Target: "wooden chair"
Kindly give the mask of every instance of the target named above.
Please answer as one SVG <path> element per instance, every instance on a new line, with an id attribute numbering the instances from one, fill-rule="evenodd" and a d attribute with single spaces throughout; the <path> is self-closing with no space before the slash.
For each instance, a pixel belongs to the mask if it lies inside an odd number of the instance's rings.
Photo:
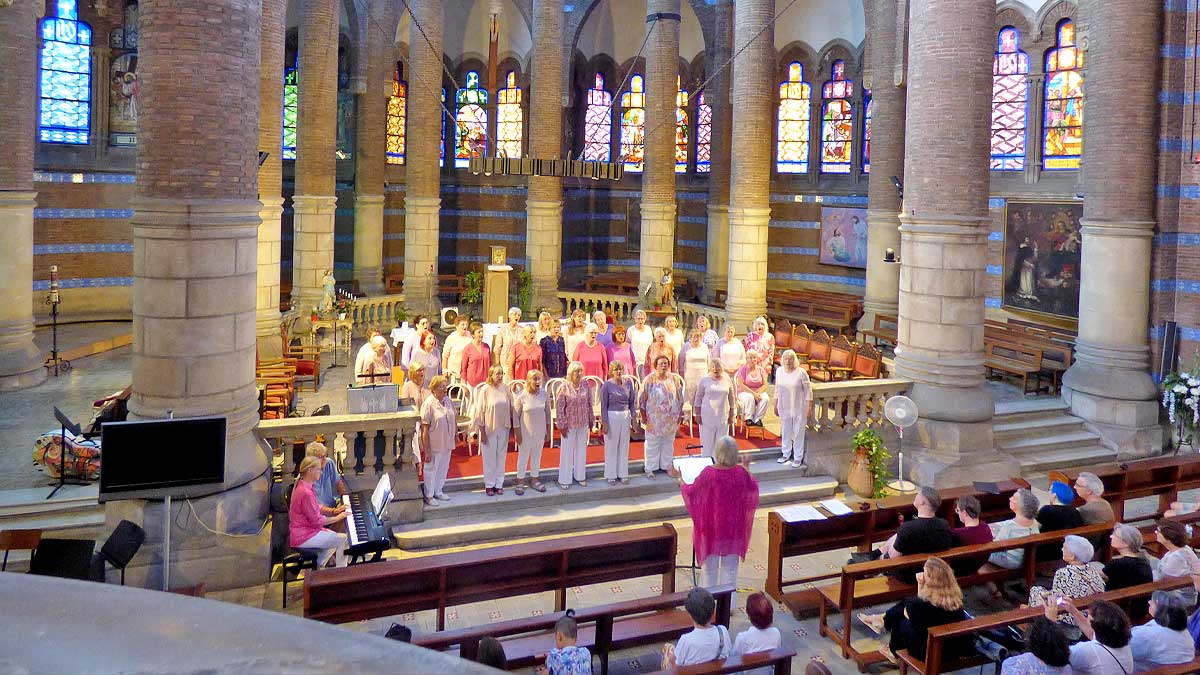
<path id="1" fill-rule="evenodd" d="M 289 347 L 285 354 L 288 359 L 293 359 L 298 391 L 301 381 L 310 383 L 314 392 L 318 390 L 320 385 L 321 369 L 320 361 L 321 357 L 321 350 L 319 346 L 310 346 L 299 345 Z"/>
<path id="2" fill-rule="evenodd" d="M 0 572 L 6 569 L 9 552 L 16 550 L 29 550 L 32 554 L 41 542 L 42 534 L 42 529 L 14 529 L 10 530 L 0 530 L 0 551 L 3 551 L 3 561 L 0 565 Z"/>
<path id="3" fill-rule="evenodd" d="M 828 362 L 824 364 L 817 364 L 809 371 L 811 378 L 820 381 L 832 381 L 849 379 L 853 369 L 853 363 L 857 347 L 844 335 L 839 335 L 833 342 L 830 348 Z"/>
<path id="4" fill-rule="evenodd" d="M 852 370 L 850 374 L 850 380 L 875 379 L 881 378 L 882 368 L 882 354 L 871 344 L 864 342 L 858 346 L 854 356 Z"/>
<path id="5" fill-rule="evenodd" d="M 827 332 L 823 329 L 819 329 L 810 336 L 806 362 L 803 365 L 809 373 L 811 378 L 815 379 L 814 370 L 822 369 L 829 363 L 832 347 L 832 340 Z"/>
<path id="6" fill-rule="evenodd" d="M 603 421 L 601 417 L 600 398 L 600 391 L 604 383 L 604 379 L 594 375 L 587 375 L 583 377 L 581 384 L 588 388 L 593 414 L 593 421 L 591 428 L 590 435 L 603 436 L 601 431 Z"/>
<path id="7" fill-rule="evenodd" d="M 775 342 L 775 347 L 773 359 L 774 363 L 778 364 L 782 352 L 792 348 L 792 344 L 794 327 L 788 319 L 781 319 L 775 323 L 775 329 L 773 333 Z"/>
<path id="8" fill-rule="evenodd" d="M 791 347 L 796 353 L 801 360 L 807 359 L 810 349 L 810 342 L 814 333 L 806 324 L 800 323 L 794 326 L 791 342 Z"/>

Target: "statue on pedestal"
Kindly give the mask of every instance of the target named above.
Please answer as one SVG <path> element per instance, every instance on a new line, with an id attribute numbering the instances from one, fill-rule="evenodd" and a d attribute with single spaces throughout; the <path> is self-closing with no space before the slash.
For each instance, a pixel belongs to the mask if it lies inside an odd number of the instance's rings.
<path id="1" fill-rule="evenodd" d="M 318 309 L 321 314 L 333 311 L 336 299 L 336 281 L 331 270 L 327 270 L 322 280 L 323 294 Z"/>
<path id="2" fill-rule="evenodd" d="M 674 306 L 673 285 L 673 278 L 672 271 L 665 267 L 660 281 L 661 293 L 661 306 L 665 308 L 670 308 Z"/>

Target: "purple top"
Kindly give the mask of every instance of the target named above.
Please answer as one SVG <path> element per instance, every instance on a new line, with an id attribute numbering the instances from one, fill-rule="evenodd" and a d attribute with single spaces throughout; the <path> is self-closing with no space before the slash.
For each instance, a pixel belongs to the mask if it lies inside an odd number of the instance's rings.
<path id="1" fill-rule="evenodd" d="M 755 510 L 759 499 L 758 483 L 743 466 L 725 467 L 710 466 L 703 469 L 692 485 L 681 485 L 683 498 L 694 523 L 693 541 L 698 560 L 703 560 L 710 555 L 729 555 L 736 554 L 744 558 L 748 548 Z"/>
<path id="2" fill-rule="evenodd" d="M 546 336 L 539 342 L 542 350 L 542 361 L 545 372 L 546 378 L 565 378 L 568 362 L 564 340 L 561 336 L 557 338 Z"/>
<path id="3" fill-rule="evenodd" d="M 620 385 L 610 380 L 605 381 L 600 390 L 601 419 L 606 422 L 608 411 L 632 411 L 635 406 L 635 395 L 632 383 L 627 377 Z"/>

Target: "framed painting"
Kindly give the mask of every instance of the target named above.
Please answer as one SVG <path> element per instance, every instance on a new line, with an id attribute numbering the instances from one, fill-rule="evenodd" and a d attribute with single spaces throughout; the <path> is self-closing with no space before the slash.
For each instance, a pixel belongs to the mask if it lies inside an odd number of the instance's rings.
<path id="1" fill-rule="evenodd" d="M 819 262 L 824 264 L 865 269 L 867 265 L 868 250 L 867 239 L 868 230 L 866 209 L 827 207 L 822 207 L 821 216 Z"/>
<path id="2" fill-rule="evenodd" d="M 1009 201 L 1006 205 L 1005 221 L 1002 305 L 1004 309 L 1042 314 L 1070 321 L 1077 321 L 1079 309 L 1080 273 L 1082 242 L 1081 228 L 1082 202 L 1027 202 Z"/>

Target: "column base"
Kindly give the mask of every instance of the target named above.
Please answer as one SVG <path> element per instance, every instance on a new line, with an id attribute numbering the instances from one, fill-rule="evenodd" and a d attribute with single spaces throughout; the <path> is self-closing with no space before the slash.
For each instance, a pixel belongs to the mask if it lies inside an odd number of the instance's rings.
<path id="1" fill-rule="evenodd" d="M 1094 395 L 1070 388 L 1064 383 L 1061 398 L 1071 406 L 1071 414 L 1085 420 L 1085 428 L 1099 435 L 1104 446 L 1117 452 L 1120 460 L 1137 459 L 1159 455 L 1163 450 L 1166 431 L 1160 420 L 1160 406 L 1157 400 L 1134 401 Z"/>
<path id="2" fill-rule="evenodd" d="M 45 380 L 44 356 L 33 340 L 34 321 L 30 292 L 33 275 L 33 228 L 37 192 L 18 190 L 5 190 L 0 187 L 0 248 L 10 255 L 3 277 L 0 281 L 0 290 L 8 300 L 8 304 L 0 314 L 0 392 L 18 390 L 37 385 Z M 41 303 L 45 297 L 44 292 L 33 295 L 33 302 Z"/>
<path id="3" fill-rule="evenodd" d="M 334 220 L 337 198 L 332 196 L 296 195 L 293 199 L 294 227 L 294 254 L 292 299 L 296 307 L 306 310 L 319 305 L 323 294 L 322 281 L 325 271 L 333 269 L 334 257 Z"/>
<path id="4" fill-rule="evenodd" d="M 977 480 L 997 480 L 1020 475 L 1020 463 L 1011 456 L 1000 452 L 995 448 L 992 422 L 952 422 L 924 419 L 906 431 L 906 441 L 904 447 L 905 478 L 918 484 L 940 488 L 970 484 Z"/>
<path id="5" fill-rule="evenodd" d="M 639 280 L 642 285 L 648 282 L 659 282 L 664 274 L 669 272 L 673 273 L 674 248 L 675 244 L 675 227 L 677 208 L 674 202 L 657 203 L 643 201 L 640 205 L 641 219 Z"/>

